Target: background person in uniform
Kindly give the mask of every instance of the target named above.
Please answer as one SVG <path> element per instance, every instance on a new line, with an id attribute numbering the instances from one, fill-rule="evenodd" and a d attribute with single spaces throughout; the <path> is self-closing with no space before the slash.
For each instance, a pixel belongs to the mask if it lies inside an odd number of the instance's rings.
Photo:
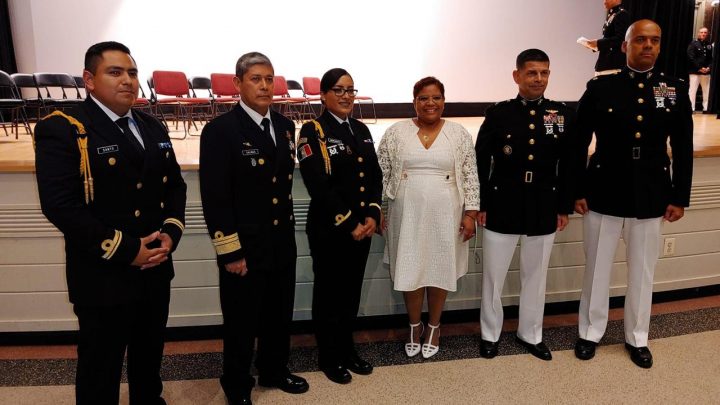
<path id="1" fill-rule="evenodd" d="M 710 80 L 710 76 L 712 61 L 713 46 L 708 38 L 708 29 L 704 27 L 698 31 L 697 39 L 692 41 L 688 47 L 687 51 L 689 75 L 689 95 L 692 111 L 695 111 L 695 104 L 698 86 L 702 87 L 702 95 L 703 111 L 707 111 L 708 107 Z"/>
<path id="2" fill-rule="evenodd" d="M 444 85 L 435 77 L 427 77 L 418 81 L 413 88 L 413 102 L 417 117 L 394 124 L 387 130 L 380 143 L 378 154 L 383 174 L 384 193 L 389 201 L 386 238 L 386 246 L 394 289 L 403 293 L 410 323 L 410 335 L 404 349 L 410 358 L 422 352 L 422 357 L 429 358 L 439 351 L 439 327 L 447 292 L 457 290 L 457 280 L 468 271 L 468 240 L 475 235 L 475 223 L 479 202 L 479 186 L 471 135 L 461 125 L 442 119 L 445 100 Z M 421 338 L 425 329 L 421 321 L 423 302 L 427 294 L 429 335 L 421 346 Z"/>
<path id="3" fill-rule="evenodd" d="M 621 6 L 622 0 L 603 0 L 603 4 L 607 10 L 607 16 L 602 31 L 603 36 L 599 39 L 588 41 L 588 45 L 597 48 L 599 52 L 598 59 L 595 66 L 596 75 L 602 75 L 617 72 L 625 66 L 625 56 L 621 49 L 621 45 L 623 41 L 625 33 L 630 23 L 630 14 Z"/>
<path id="4" fill-rule="evenodd" d="M 318 347 L 320 368 L 330 380 L 340 384 L 352 381 L 348 370 L 365 376 L 373 371 L 372 365 L 359 357 L 354 346 L 352 334 L 359 307 L 362 285 L 372 237 L 381 221 L 382 176 L 370 131 L 363 123 L 351 117 L 356 91 L 352 77 L 345 69 L 336 68 L 325 72 L 320 83 L 321 99 L 325 109 L 319 119 L 303 124 L 298 142 L 298 158 L 303 179 L 311 198 L 307 226 L 307 232 L 313 264 L 314 280 L 312 313 Z"/>
<path id="5" fill-rule="evenodd" d="M 223 317 L 223 373 L 220 382 L 231 405 L 250 403 L 250 394 L 256 380 L 249 374 L 256 337 L 258 341 L 255 365 L 259 373 L 258 383 L 262 386 L 277 387 L 288 393 L 301 393 L 308 390 L 308 383 L 302 378 L 291 374 L 287 368 L 296 276 L 296 247 L 292 195 L 292 180 L 295 163 L 294 124 L 287 118 L 271 110 L 274 70 L 270 61 L 263 53 L 251 52 L 240 57 L 236 65 L 236 76 L 233 81 L 242 101 L 230 111 L 213 120 L 204 127 L 201 138 L 199 178 L 204 217 L 216 251 L 219 270 L 220 298 Z"/>
<path id="6" fill-rule="evenodd" d="M 577 152 L 579 177 L 576 187 L 578 192 L 574 210 L 584 216 L 584 240 L 586 263 L 579 313 L 579 338 L 575 347 L 576 357 L 585 360 L 592 358 L 607 326 L 611 272 L 618 242 L 621 234 L 626 244 L 628 272 L 624 314 L 626 348 L 635 364 L 646 369 L 652 366 L 652 355 L 647 347 L 654 272 L 659 254 L 660 227 L 663 220 L 672 222 L 682 218 L 690 197 L 693 152 L 692 139 L 693 126 L 686 84 L 655 70 L 654 65 L 660 49 L 661 28 L 651 20 L 641 20 L 631 25 L 623 45 L 627 58 L 627 66 L 621 73 L 595 78 L 589 82 L 578 106 L 579 148 Z M 587 149 L 594 133 L 596 138 L 595 150 L 586 167 Z M 668 136 L 672 150 L 672 164 L 667 152 Z"/>
<path id="7" fill-rule="evenodd" d="M 117 42 L 102 42 L 92 46 L 86 51 L 83 78 L 89 95 L 81 105 L 65 114 L 56 112 L 44 118 L 36 127 L 36 172 L 41 205 L 44 214 L 65 235 L 66 273 L 70 298 L 79 322 L 78 359 L 76 381 L 76 403 L 81 404 L 117 404 L 123 359 L 127 348 L 129 393 L 131 404 L 163 404 L 160 371 L 170 293 L 170 281 L 174 275 L 171 254 L 176 249 L 183 231 L 186 189 L 166 130 L 156 119 L 140 111 L 130 110 L 138 94 L 138 69 L 127 47 Z"/>
<path id="8" fill-rule="evenodd" d="M 575 112 L 563 104 L 545 99 L 544 94 L 550 74 L 550 62 L 546 53 L 538 49 L 528 49 L 518 54 L 513 78 L 520 92 L 516 98 L 496 104 L 488 109 L 475 144 L 481 189 L 481 200 L 478 224 L 483 226 L 483 269 L 481 315 L 481 357 L 492 358 L 496 356 L 503 322 L 502 289 L 516 245 L 520 241 L 520 276 L 521 286 L 518 330 L 516 338 L 533 355 L 544 360 L 552 360 L 552 354 L 542 340 L 542 333 L 547 271 L 556 230 L 563 230 L 573 209 L 574 200 L 570 188 L 570 143 L 575 134 Z"/>

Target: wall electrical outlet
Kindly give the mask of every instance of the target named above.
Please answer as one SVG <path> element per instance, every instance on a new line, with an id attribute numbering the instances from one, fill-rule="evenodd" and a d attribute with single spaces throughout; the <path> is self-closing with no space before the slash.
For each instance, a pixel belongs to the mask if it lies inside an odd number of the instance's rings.
<path id="1" fill-rule="evenodd" d="M 663 252 L 663 256 L 673 256 L 675 253 L 676 242 L 675 238 L 668 237 L 664 239 Z"/>

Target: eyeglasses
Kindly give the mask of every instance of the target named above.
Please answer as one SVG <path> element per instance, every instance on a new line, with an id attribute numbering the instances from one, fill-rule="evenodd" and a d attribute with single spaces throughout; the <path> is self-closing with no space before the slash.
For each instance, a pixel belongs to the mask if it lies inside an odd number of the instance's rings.
<path id="1" fill-rule="evenodd" d="M 334 87 L 330 89 L 336 97 L 341 97 L 346 93 L 351 97 L 353 97 L 357 95 L 358 91 L 357 89 L 351 88 Z"/>

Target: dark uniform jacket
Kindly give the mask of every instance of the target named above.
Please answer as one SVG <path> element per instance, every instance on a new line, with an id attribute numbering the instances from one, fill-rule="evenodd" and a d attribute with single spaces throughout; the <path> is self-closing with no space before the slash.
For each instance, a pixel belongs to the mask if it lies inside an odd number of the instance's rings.
<path id="1" fill-rule="evenodd" d="M 204 217 L 217 254 L 217 262 L 222 265 L 245 258 L 250 253 L 253 261 L 269 259 L 273 253 L 273 232 L 294 232 L 295 219 L 293 214 L 292 179 L 295 162 L 294 124 L 281 114 L 271 111 L 271 120 L 275 133 L 277 147 L 272 141 L 244 110 L 237 104 L 233 109 L 208 123 L 202 131 L 200 150 L 200 187 Z"/>
<path id="2" fill-rule="evenodd" d="M 80 106 L 64 114 L 50 115 L 37 124 L 35 135 L 36 149 L 36 172 L 42 212 L 65 236 L 67 282 L 71 303 L 88 305 L 111 305 L 128 303 L 138 299 L 143 285 L 154 282 L 164 285 L 174 276 L 171 258 L 158 266 L 143 271 L 131 265 L 140 248 L 140 238 L 159 230 L 169 235 L 173 241 L 173 249 L 177 248 L 184 226 L 186 187 L 169 138 L 165 129 L 156 119 L 140 111 L 132 111 L 133 117 L 138 124 L 145 148 L 144 159 L 134 148 L 131 141 L 89 96 Z M 86 193 L 81 165 L 81 150 L 78 139 L 87 141 L 88 178 L 92 178 Z"/>
<path id="3" fill-rule="evenodd" d="M 602 32 L 604 37 L 598 39 L 597 44 L 599 55 L 595 67 L 596 72 L 614 69 L 622 69 L 626 64 L 626 54 L 622 52 L 621 46 L 630 23 L 630 16 L 628 12 L 619 5 L 609 10 Z"/>
<path id="4" fill-rule="evenodd" d="M 570 189 L 572 182 L 570 174 L 571 139 L 576 135 L 575 112 L 564 104 L 541 98 L 532 102 L 519 97 L 499 103 L 487 109 L 485 119 L 479 131 L 475 147 L 480 181 L 480 212 L 487 212 L 486 228 L 494 232 L 535 236 L 553 233 L 557 227 L 557 214 L 571 214 L 574 205 L 573 194 Z"/>
<path id="5" fill-rule="evenodd" d="M 316 121 L 323 127 L 325 153 L 321 144 L 321 139 L 313 121 L 303 125 L 298 142 L 298 158 L 303 179 L 311 197 L 307 227 L 307 231 L 336 229 L 341 232 L 349 234 L 356 228 L 357 224 L 364 223 L 366 217 L 372 217 L 380 227 L 382 188 L 382 174 L 378 161 L 370 131 L 364 124 L 353 118 L 349 118 L 352 135 L 328 112 L 326 111 Z"/>
<path id="6" fill-rule="evenodd" d="M 692 172 L 693 147 L 692 142 L 693 125 L 687 85 L 682 81 L 655 71 L 636 73 L 626 67 L 621 73 L 593 78 L 588 83 L 587 88 L 579 103 L 578 112 L 579 136 L 577 198 L 586 198 L 590 210 L 607 215 L 643 219 L 663 216 L 668 204 L 684 207 L 689 206 Z M 595 151 L 585 169 L 587 149 L 594 131 L 596 139 Z M 672 171 L 667 149 L 668 137 L 672 151 Z"/>
<path id="7" fill-rule="evenodd" d="M 697 74 L 710 75 L 710 70 L 706 73 L 699 73 L 700 68 L 712 67 L 712 51 L 713 51 L 711 43 L 708 41 L 693 40 L 687 48 L 688 62 L 688 70 L 689 74 Z"/>

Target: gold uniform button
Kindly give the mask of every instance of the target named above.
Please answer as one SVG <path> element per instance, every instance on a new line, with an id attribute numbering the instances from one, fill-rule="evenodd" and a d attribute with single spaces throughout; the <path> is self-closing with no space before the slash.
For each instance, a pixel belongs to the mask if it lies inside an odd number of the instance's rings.
<path id="1" fill-rule="evenodd" d="M 138 190 L 142 188 L 143 186 L 144 185 L 140 182 L 139 181 L 136 185 L 136 187 Z"/>
<path id="2" fill-rule="evenodd" d="M 559 137 L 557 136 L 559 135 L 555 134 L 553 135 L 554 139 L 557 139 Z"/>
<path id="3" fill-rule="evenodd" d="M 645 87 L 644 83 L 638 83 L 638 87 L 642 89 L 643 88 Z"/>
<path id="4" fill-rule="evenodd" d="M 362 157 L 358 157 L 357 161 L 360 163 L 364 162 L 363 161 L 363 158 Z"/>
<path id="5" fill-rule="evenodd" d="M 288 180 L 292 180 L 293 176 L 294 175 L 290 174 L 288 176 Z"/>
<path id="6" fill-rule="evenodd" d="M 116 159 L 114 157 L 110 157 L 108 160 L 108 164 L 112 166 L 114 166 L 116 163 Z"/>
<path id="7" fill-rule="evenodd" d="M 168 179 L 168 178 L 167 176 L 163 176 L 162 181 L 163 183 L 167 183 Z"/>
<path id="8" fill-rule="evenodd" d="M 265 161 L 263 158 L 259 158 L 261 159 L 258 159 L 258 163 L 261 165 L 264 165 Z"/>
<path id="9" fill-rule="evenodd" d="M 277 182 L 277 178 L 275 177 L 276 176 L 272 177 L 272 183 L 276 183 Z"/>
<path id="10" fill-rule="evenodd" d="M 160 205 L 161 208 L 164 208 L 164 202 L 161 202 Z"/>
<path id="11" fill-rule="evenodd" d="M 530 125 L 529 123 L 529 129 L 533 130 L 535 129 L 535 125 L 531 123 Z"/>
<path id="12" fill-rule="evenodd" d="M 512 138 L 511 137 L 511 134 L 507 134 L 506 137 L 508 139 Z"/>
<path id="13" fill-rule="evenodd" d="M 364 192 L 365 191 L 365 187 L 363 186 L 360 187 L 360 192 Z"/>
<path id="14" fill-rule="evenodd" d="M 670 108 L 666 108 L 666 112 L 671 112 L 671 109 Z"/>
<path id="15" fill-rule="evenodd" d="M 530 145 L 534 145 L 535 144 L 535 140 L 534 139 L 530 139 L 529 142 Z"/>
<path id="16" fill-rule="evenodd" d="M 528 155 L 528 160 L 532 161 L 534 158 L 535 157 L 531 154 L 532 155 Z"/>
<path id="17" fill-rule="evenodd" d="M 273 225 L 277 226 L 279 223 L 279 222 L 276 218 L 273 222 Z"/>
<path id="18" fill-rule="evenodd" d="M 640 139 L 642 135 L 641 134 L 640 132 L 636 132 L 635 134 L 635 138 L 638 139 Z"/>
<path id="19" fill-rule="evenodd" d="M 613 111 L 613 109 L 612 108 L 608 108 L 608 113 L 612 113 Z"/>
<path id="20" fill-rule="evenodd" d="M 170 153 L 168 152 L 170 151 L 166 152 L 165 157 L 168 158 L 169 158 Z"/>
<path id="21" fill-rule="evenodd" d="M 639 104 L 643 104 L 644 103 L 644 99 L 642 98 L 640 98 L 637 100 Z"/>
<path id="22" fill-rule="evenodd" d="M 272 202 L 274 205 L 278 204 L 279 200 L 277 198 L 273 198 L 272 201 Z"/>
<path id="23" fill-rule="evenodd" d="M 360 201 L 360 206 L 363 207 L 367 204 L 363 201 L 361 203 Z"/>
<path id="24" fill-rule="evenodd" d="M 530 110 L 530 115 L 532 116 L 536 115 L 536 114 L 535 110 Z"/>
<path id="25" fill-rule="evenodd" d="M 639 122 L 643 121 L 643 117 L 642 115 L 638 115 L 636 118 L 638 122 Z"/>
<path id="26" fill-rule="evenodd" d="M 141 213 L 140 210 L 135 210 L 134 215 L 136 216 L 134 217 L 139 217 Z"/>
<path id="27" fill-rule="evenodd" d="M 364 172 L 360 172 L 359 175 L 360 178 L 363 178 L 365 176 Z"/>

